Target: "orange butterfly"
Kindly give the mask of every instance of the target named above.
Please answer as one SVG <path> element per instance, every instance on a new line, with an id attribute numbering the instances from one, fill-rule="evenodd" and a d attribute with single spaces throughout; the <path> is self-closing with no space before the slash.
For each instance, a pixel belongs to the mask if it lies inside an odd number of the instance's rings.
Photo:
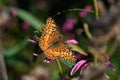
<path id="1" fill-rule="evenodd" d="M 46 26 L 44 27 L 43 32 L 44 32 L 40 38 L 39 43 L 39 45 L 45 54 L 46 57 L 50 59 L 59 59 L 59 58 L 63 60 L 73 61 L 71 62 L 76 61 L 76 59 L 74 55 L 72 53 L 69 47 L 66 46 L 62 41 L 60 34 L 54 21 L 52 18 L 48 18 L 46 22 Z"/>

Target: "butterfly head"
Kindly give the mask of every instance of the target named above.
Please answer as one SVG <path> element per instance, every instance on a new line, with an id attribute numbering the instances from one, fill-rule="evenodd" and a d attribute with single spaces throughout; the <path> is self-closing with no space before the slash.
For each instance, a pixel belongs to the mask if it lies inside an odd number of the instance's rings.
<path id="1" fill-rule="evenodd" d="M 46 20 L 46 24 L 55 24 L 55 23 L 52 17 L 50 17 Z"/>

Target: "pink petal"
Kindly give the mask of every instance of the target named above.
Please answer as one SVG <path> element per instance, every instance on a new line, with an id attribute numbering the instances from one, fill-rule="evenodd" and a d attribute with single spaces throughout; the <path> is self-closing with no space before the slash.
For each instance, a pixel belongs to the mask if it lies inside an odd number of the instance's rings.
<path id="1" fill-rule="evenodd" d="M 105 63 L 111 70 L 116 71 L 115 67 L 113 66 L 109 60 L 108 59 Z"/>
<path id="2" fill-rule="evenodd" d="M 33 56 L 37 56 L 36 57 L 43 53 L 42 49 L 41 51 L 40 49 L 38 52 L 33 53 Z"/>
<path id="3" fill-rule="evenodd" d="M 27 41 L 31 43 L 35 44 L 39 43 L 37 41 L 32 39 L 28 39 Z"/>
<path id="4" fill-rule="evenodd" d="M 78 44 L 78 42 L 74 39 L 69 40 L 65 41 L 65 43 L 72 44 Z"/>
<path id="5" fill-rule="evenodd" d="M 92 8 L 92 6 L 88 5 L 86 6 L 85 6 L 84 10 L 79 12 L 78 15 L 81 17 L 86 17 L 89 12 Z"/>
<path id="6" fill-rule="evenodd" d="M 81 69 L 80 73 L 81 73 L 88 67 L 89 63 L 87 63 L 81 67 Z"/>
<path id="7" fill-rule="evenodd" d="M 104 72 L 104 76 L 108 79 L 111 78 L 105 73 Z"/>
<path id="8" fill-rule="evenodd" d="M 87 61 L 85 60 L 80 60 L 73 68 L 70 74 L 72 75 L 76 73 Z"/>
<path id="9" fill-rule="evenodd" d="M 78 54 L 74 54 L 77 59 L 79 59 L 87 57 L 87 56 L 79 53 Z"/>
<path id="10" fill-rule="evenodd" d="M 52 62 L 50 61 L 52 60 L 46 57 L 43 61 L 43 62 L 48 63 Z"/>
<path id="11" fill-rule="evenodd" d="M 36 57 L 40 54 L 33 53 L 33 56 L 37 56 Z"/>

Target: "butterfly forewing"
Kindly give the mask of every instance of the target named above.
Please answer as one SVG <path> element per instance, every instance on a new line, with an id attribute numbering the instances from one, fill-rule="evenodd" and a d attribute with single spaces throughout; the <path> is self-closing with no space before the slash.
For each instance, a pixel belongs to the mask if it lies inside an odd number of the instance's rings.
<path id="1" fill-rule="evenodd" d="M 46 49 L 50 46 L 50 44 L 54 43 L 55 40 L 60 41 L 61 40 L 60 37 L 59 33 L 57 29 L 57 27 L 53 19 L 52 18 L 48 18 L 46 22 L 46 25 L 43 30 L 44 34 L 43 33 L 40 39 L 39 44 L 41 48 L 41 49 L 45 50 Z"/>

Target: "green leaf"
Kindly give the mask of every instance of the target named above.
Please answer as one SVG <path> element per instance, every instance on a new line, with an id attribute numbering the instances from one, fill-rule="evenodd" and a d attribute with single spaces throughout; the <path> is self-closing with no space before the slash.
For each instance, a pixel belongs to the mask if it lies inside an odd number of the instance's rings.
<path id="1" fill-rule="evenodd" d="M 71 68 L 75 65 L 75 62 L 71 62 L 64 60 L 60 60 L 62 63 Z"/>
<path id="2" fill-rule="evenodd" d="M 68 44 L 71 48 L 72 46 L 72 49 L 81 53 L 82 54 L 87 55 L 87 54 L 82 48 L 77 45 L 73 44 Z"/>
<path id="3" fill-rule="evenodd" d="M 29 23 L 32 27 L 36 29 L 40 29 L 43 25 L 44 23 L 43 22 L 39 20 L 29 12 L 26 11 L 21 9 L 16 8 L 17 14 L 17 16 L 23 20 L 24 20 Z"/>
<path id="4" fill-rule="evenodd" d="M 15 46 L 14 46 L 11 48 L 7 50 L 4 50 L 4 54 L 6 57 L 10 57 L 15 55 L 16 54 L 28 44 L 27 40 L 28 38 L 29 37 L 26 38 L 20 43 Z"/>

